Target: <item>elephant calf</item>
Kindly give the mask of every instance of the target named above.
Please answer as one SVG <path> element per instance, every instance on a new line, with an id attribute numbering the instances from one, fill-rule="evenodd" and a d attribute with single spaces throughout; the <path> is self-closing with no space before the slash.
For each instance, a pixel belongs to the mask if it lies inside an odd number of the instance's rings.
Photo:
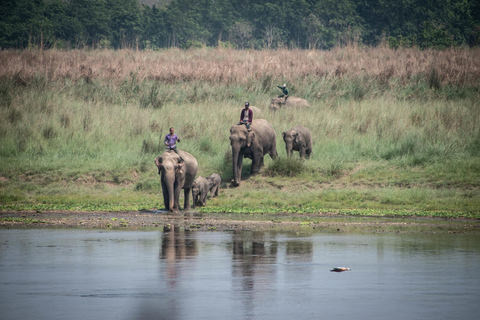
<path id="1" fill-rule="evenodd" d="M 205 178 L 211 183 L 210 192 L 211 199 L 212 198 L 218 196 L 219 189 L 221 182 L 221 178 L 219 174 L 215 173 L 214 173 L 209 176 L 209 177 Z"/>
<path id="2" fill-rule="evenodd" d="M 206 200 L 207 194 L 210 189 L 211 185 L 211 182 L 205 178 L 201 176 L 198 176 L 194 181 L 192 186 L 193 204 L 193 208 L 195 208 L 195 206 L 205 206 L 206 204 Z"/>
<path id="3" fill-rule="evenodd" d="M 310 130 L 300 125 L 298 125 L 285 132 L 282 133 L 283 139 L 285 141 L 286 147 L 287 156 L 292 156 L 293 151 L 298 151 L 301 158 L 310 158 L 312 151 L 312 138 Z"/>

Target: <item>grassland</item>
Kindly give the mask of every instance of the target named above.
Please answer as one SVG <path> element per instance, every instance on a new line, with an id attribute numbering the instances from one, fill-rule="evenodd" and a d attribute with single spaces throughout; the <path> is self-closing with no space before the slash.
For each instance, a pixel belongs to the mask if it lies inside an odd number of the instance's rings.
<path id="1" fill-rule="evenodd" d="M 330 212 L 367 215 L 409 215 L 480 218 L 480 49 L 459 48 L 440 51 L 421 51 L 417 49 L 401 49 L 345 47 L 327 51 L 280 50 L 276 51 L 243 51 L 215 49 L 148 51 L 0 51 L 0 210 L 56 210 L 113 211 L 163 208 L 159 179 L 153 159 L 164 150 L 161 141 L 172 125 L 183 140 L 178 147 L 195 155 L 200 164 L 199 175 L 220 174 L 224 182 L 219 198 L 207 201 L 206 212 L 284 212 L 307 213 Z M 232 176 L 229 127 L 236 122 L 245 100 L 260 108 L 262 116 L 275 127 L 280 160 L 274 161 L 267 157 L 261 175 L 249 177 L 250 160 L 244 163 L 244 181 L 240 187 L 230 188 Z M 298 124 L 310 128 L 315 143 L 311 160 L 287 159 L 281 133 Z M 286 82 L 292 95 L 306 99 L 312 104 L 309 109 L 268 111 L 269 100 L 279 93 L 275 86 Z"/>

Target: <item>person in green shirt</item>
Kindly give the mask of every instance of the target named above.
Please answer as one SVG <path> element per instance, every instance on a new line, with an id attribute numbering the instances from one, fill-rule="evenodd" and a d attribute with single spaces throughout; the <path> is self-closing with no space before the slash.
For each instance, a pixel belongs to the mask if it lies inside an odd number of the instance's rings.
<path id="1" fill-rule="evenodd" d="M 282 86 L 277 86 L 278 88 L 282 90 L 282 94 L 277 97 L 281 97 L 279 98 L 283 97 L 285 100 L 285 101 L 287 100 L 289 92 L 286 86 L 286 84 L 284 84 L 282 88 Z"/>

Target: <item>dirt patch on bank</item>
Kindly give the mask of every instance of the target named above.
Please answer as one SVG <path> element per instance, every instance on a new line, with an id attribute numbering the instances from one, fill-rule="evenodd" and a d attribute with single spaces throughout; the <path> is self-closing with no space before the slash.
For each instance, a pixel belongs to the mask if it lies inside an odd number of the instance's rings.
<path id="1" fill-rule="evenodd" d="M 277 214 L 273 216 L 263 215 L 256 215 L 204 214 L 196 212 L 183 212 L 176 214 L 160 211 L 120 212 L 87 212 L 54 211 L 50 212 L 0 212 L 0 228 L 75 228 L 124 229 L 136 230 L 151 229 L 168 230 L 173 227 L 182 228 L 186 230 L 219 231 L 242 230 L 283 230 L 339 232 L 385 233 L 390 232 L 400 233 L 409 232 L 435 233 L 439 232 L 458 233 L 480 233 L 480 220 L 471 220 L 420 218 L 351 217 L 331 214 L 300 215 L 284 214 Z"/>

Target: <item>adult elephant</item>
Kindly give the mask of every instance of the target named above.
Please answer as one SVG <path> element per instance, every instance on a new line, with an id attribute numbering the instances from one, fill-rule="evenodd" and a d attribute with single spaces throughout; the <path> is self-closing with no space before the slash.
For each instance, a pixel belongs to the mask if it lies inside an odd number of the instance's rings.
<path id="1" fill-rule="evenodd" d="M 277 97 L 272 99 L 270 104 L 269 109 L 275 111 L 281 108 L 286 107 L 296 107 L 300 108 L 305 107 L 310 107 L 310 104 L 304 99 L 296 97 L 288 97 L 286 102 L 284 98 Z"/>
<path id="2" fill-rule="evenodd" d="M 247 131 L 245 125 L 233 125 L 230 130 L 230 140 L 232 149 L 233 167 L 234 178 L 233 185 L 239 186 L 241 179 L 243 157 L 252 159 L 251 174 L 256 175 L 263 164 L 263 159 L 264 155 L 269 154 L 273 160 L 279 157 L 276 148 L 276 135 L 272 126 L 264 119 L 255 119 L 250 126 L 251 131 Z"/>
<path id="3" fill-rule="evenodd" d="M 158 174 L 161 175 L 161 182 L 165 208 L 171 212 L 178 212 L 180 208 L 179 204 L 179 200 L 181 189 L 184 189 L 184 210 L 190 210 L 190 194 L 193 182 L 198 169 L 198 163 L 194 156 L 184 151 L 179 150 L 179 155 L 170 150 L 165 152 L 154 160 L 158 170 Z M 180 159 L 180 155 L 184 160 Z"/>
<path id="4" fill-rule="evenodd" d="M 282 132 L 283 139 L 286 145 L 286 150 L 287 156 L 292 156 L 294 151 L 298 151 L 301 158 L 310 158 L 312 151 L 312 138 L 310 130 L 300 125 L 298 125 L 283 133 Z"/>

